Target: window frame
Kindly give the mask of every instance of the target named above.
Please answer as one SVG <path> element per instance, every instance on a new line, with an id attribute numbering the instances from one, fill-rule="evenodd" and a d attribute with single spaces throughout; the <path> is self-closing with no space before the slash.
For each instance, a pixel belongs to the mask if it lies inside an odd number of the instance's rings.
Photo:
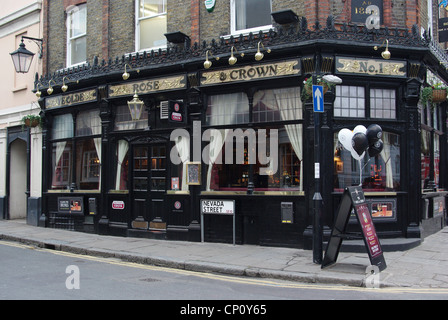
<path id="1" fill-rule="evenodd" d="M 51 184 L 47 187 L 47 191 L 53 192 L 59 190 L 71 188 L 73 184 L 76 184 L 76 189 L 85 192 L 96 192 L 101 190 L 102 161 L 97 149 L 96 151 L 98 160 L 99 175 L 98 178 L 98 188 L 94 189 L 85 189 L 81 188 L 81 184 L 86 183 L 92 183 L 97 179 L 85 176 L 85 169 L 89 167 L 89 164 L 83 162 L 94 157 L 89 157 L 85 160 L 85 152 L 92 154 L 93 150 L 86 151 L 78 155 L 79 150 L 78 146 L 82 145 L 85 141 L 92 140 L 92 143 L 95 144 L 94 139 L 101 139 L 101 132 L 97 133 L 91 132 L 90 134 L 86 134 L 78 130 L 77 124 L 79 119 L 78 118 L 82 112 L 98 112 L 98 117 L 100 112 L 99 108 L 85 109 L 75 115 L 71 113 L 67 113 L 55 115 L 55 117 L 62 117 L 70 115 L 70 125 L 66 119 L 66 124 L 62 126 L 62 130 L 55 131 L 55 126 L 53 125 L 50 138 L 51 148 L 51 162 L 49 174 Z M 54 180 L 54 176 L 58 168 L 62 170 L 64 166 L 54 163 L 54 146 L 58 143 L 66 143 L 60 159 L 64 159 L 64 154 L 68 153 L 68 180 Z M 79 165 L 78 161 L 78 157 L 81 162 Z M 101 119 L 100 124 L 99 129 L 101 129 Z M 66 150 L 68 146 L 68 152 Z"/>
<path id="2" fill-rule="evenodd" d="M 303 116 L 304 106 L 300 98 L 302 87 L 298 86 L 271 87 L 261 88 L 252 94 L 251 100 L 245 91 L 228 92 L 224 94 L 216 93 L 207 95 L 207 106 L 204 118 L 207 128 L 223 131 L 227 129 L 234 130 L 242 129 L 244 135 L 249 130 L 253 130 L 257 137 L 257 142 L 260 130 L 266 130 L 266 148 L 270 147 L 270 129 L 278 129 L 278 146 L 280 153 L 277 154 L 277 171 L 271 175 L 263 175 L 268 179 L 273 178 L 284 179 L 276 185 L 257 186 L 255 178 L 261 168 L 267 170 L 270 165 L 260 164 L 258 152 L 255 156 L 258 163 L 250 165 L 245 161 L 243 165 L 253 172 L 254 192 L 291 192 L 295 194 L 303 194 L 303 144 L 301 146 L 301 160 L 294 152 L 293 143 L 287 132 L 287 126 L 298 126 L 300 133 L 300 138 L 303 143 L 304 127 L 303 129 L 304 120 Z M 212 120 L 214 112 L 210 109 L 218 106 L 227 108 L 227 102 L 223 104 L 215 104 L 213 97 L 224 100 L 224 96 L 234 96 L 234 99 L 229 99 L 228 103 L 235 102 L 237 107 L 232 112 L 244 110 L 244 113 L 235 113 L 239 115 L 245 115 L 239 119 L 247 119 L 242 121 L 234 121 L 236 117 L 226 118 L 221 118 L 221 112 L 217 113 L 218 119 Z M 205 174 L 205 192 L 245 192 L 249 186 L 234 186 L 226 187 L 220 186 L 215 189 L 212 180 L 214 176 L 213 169 L 209 169 L 210 163 L 204 163 L 207 170 Z M 293 169 L 297 168 L 298 182 L 287 186 L 286 177 L 281 171 L 285 169 L 285 161 L 288 156 L 292 159 L 297 158 L 297 166 L 292 162 L 288 167 L 289 179 L 294 179 Z M 264 119 L 255 120 L 256 108 L 258 104 L 266 109 L 259 109 L 273 114 L 279 112 L 278 119 L 274 120 Z M 288 94 L 287 98 L 299 102 L 296 107 L 281 108 L 275 94 L 283 95 Z M 228 146 L 223 144 L 219 153 L 220 169 L 224 170 L 226 165 L 225 151 Z M 249 172 L 240 178 L 247 184 L 249 177 Z M 237 155 L 233 154 L 233 165 L 238 165 Z M 282 148 L 289 148 L 290 154 L 280 152 Z M 286 137 L 290 141 L 286 143 L 279 140 Z M 284 115 L 280 115 L 283 109 Z M 245 140 L 245 148 L 248 142 Z M 251 106 L 248 102 L 253 101 Z M 181 162 L 178 166 L 183 166 Z"/>
<path id="3" fill-rule="evenodd" d="M 337 91 L 333 111 L 333 117 L 336 119 L 358 119 L 360 118 L 378 121 L 393 120 L 398 120 L 399 116 L 399 94 L 395 86 L 389 88 L 377 85 L 371 85 L 367 83 L 357 84 L 348 83 L 350 84 L 338 85 L 336 86 L 336 90 L 343 90 L 342 87 L 348 87 L 348 91 L 350 94 L 352 88 L 356 88 L 357 91 L 361 89 L 364 91 L 364 96 L 361 98 L 349 96 L 342 96 Z M 383 94 L 385 90 L 387 91 L 391 91 L 391 95 L 390 100 L 394 102 L 393 109 L 391 106 L 390 110 L 384 109 L 376 108 L 376 102 L 374 107 L 372 102 L 382 99 L 388 99 L 387 97 L 378 97 L 374 94 L 375 90 L 381 90 Z M 342 115 L 343 110 L 348 110 L 348 112 L 354 112 L 350 107 L 344 109 L 336 106 L 338 100 L 343 98 L 352 101 L 356 100 L 356 116 L 348 115 Z M 390 112 L 394 117 L 379 117 L 375 115 L 380 112 Z M 363 103 L 364 107 L 359 107 L 360 99 Z M 337 116 L 336 112 L 342 113 Z M 342 101 L 340 105 L 343 105 Z"/>
<path id="4" fill-rule="evenodd" d="M 67 38 L 66 47 L 66 66 L 69 67 L 85 64 L 87 60 L 87 3 L 83 3 L 78 5 L 68 7 L 66 11 L 66 40 Z M 77 63 L 72 63 L 72 41 L 77 40 L 84 37 L 86 38 L 86 45 L 85 60 Z M 86 32 L 75 36 L 71 38 L 71 34 L 72 30 L 71 27 L 74 23 L 72 18 L 75 11 L 79 11 L 81 10 L 85 10 L 85 17 L 86 15 L 85 24 L 85 28 Z"/>
<path id="5" fill-rule="evenodd" d="M 243 34 L 256 33 L 260 31 L 266 31 L 272 28 L 273 27 L 272 22 L 272 17 L 271 20 L 271 24 L 252 28 L 237 30 L 236 27 L 236 0 L 231 0 L 230 3 L 230 31 L 231 35 L 238 35 Z M 272 0 L 270 0 L 270 1 L 271 13 L 272 11 Z"/>
<path id="6" fill-rule="evenodd" d="M 150 50 L 154 50 L 167 48 L 167 40 L 164 45 L 157 46 L 145 48 L 141 48 L 140 39 L 140 35 L 141 21 L 160 17 L 165 16 L 166 22 L 167 25 L 167 0 L 162 0 L 163 2 L 164 12 L 148 17 L 140 17 L 140 1 L 142 0 L 135 0 L 135 51 L 137 52 L 141 52 Z"/>

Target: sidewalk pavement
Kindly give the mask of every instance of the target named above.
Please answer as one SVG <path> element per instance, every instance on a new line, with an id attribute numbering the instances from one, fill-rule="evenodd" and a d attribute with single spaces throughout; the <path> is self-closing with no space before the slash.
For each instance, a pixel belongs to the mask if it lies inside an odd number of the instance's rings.
<path id="1" fill-rule="evenodd" d="M 87 255 L 118 258 L 126 261 L 193 271 L 226 274 L 240 276 L 269 278 L 311 283 L 348 285 L 361 287 L 365 285 L 366 269 L 370 264 L 367 252 L 358 253 L 340 252 L 335 264 L 324 269 L 312 261 L 313 254 L 312 250 L 244 245 L 238 245 L 215 243 L 205 243 L 106 236 L 72 231 L 31 226 L 26 224 L 25 220 L 0 220 L 0 241 L 14 241 L 52 249 Z M 437 233 L 425 238 L 420 245 L 406 251 L 383 252 L 387 268 L 380 273 L 380 287 L 448 288 L 448 226 Z"/>

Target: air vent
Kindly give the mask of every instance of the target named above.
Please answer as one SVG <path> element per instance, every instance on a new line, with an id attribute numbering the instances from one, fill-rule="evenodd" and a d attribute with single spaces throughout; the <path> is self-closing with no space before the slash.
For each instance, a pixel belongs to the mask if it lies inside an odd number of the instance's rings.
<path id="1" fill-rule="evenodd" d="M 168 119 L 169 113 L 169 101 L 161 101 L 160 104 L 160 119 Z"/>

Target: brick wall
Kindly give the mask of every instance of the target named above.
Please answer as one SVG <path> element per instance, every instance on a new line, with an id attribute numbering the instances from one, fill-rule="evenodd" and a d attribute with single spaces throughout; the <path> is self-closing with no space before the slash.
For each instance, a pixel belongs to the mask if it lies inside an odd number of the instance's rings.
<path id="1" fill-rule="evenodd" d="M 51 73 L 66 66 L 66 29 L 65 22 L 66 18 L 65 9 L 69 6 L 87 2 L 87 60 L 91 62 L 94 56 L 98 56 L 100 60 L 118 57 L 135 51 L 135 0 L 44 0 L 44 47 L 45 51 L 44 64 L 45 73 Z M 230 0 L 218 0 L 213 12 L 207 12 L 203 0 L 167 0 L 167 32 L 181 31 L 191 37 L 192 43 L 212 40 L 230 34 L 230 23 L 231 15 Z M 306 16 L 310 28 L 318 19 L 324 27 L 327 16 L 331 14 L 336 18 L 336 23 L 351 22 L 351 0 L 307 0 L 303 1 L 289 0 L 272 0 L 272 11 L 291 9 L 300 16 Z M 411 28 L 413 24 L 420 23 L 427 26 L 427 2 L 423 0 L 383 0 L 383 26 L 403 28 Z M 437 31 L 437 0 L 433 0 L 434 4 L 435 24 L 433 31 Z"/>

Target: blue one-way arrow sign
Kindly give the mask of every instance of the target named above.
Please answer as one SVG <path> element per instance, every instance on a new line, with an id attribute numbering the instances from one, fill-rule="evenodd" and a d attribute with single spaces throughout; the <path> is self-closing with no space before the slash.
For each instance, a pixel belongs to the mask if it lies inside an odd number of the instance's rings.
<path id="1" fill-rule="evenodd" d="M 313 102 L 314 112 L 324 112 L 323 93 L 323 87 L 319 85 L 314 85 L 312 86 Z"/>

